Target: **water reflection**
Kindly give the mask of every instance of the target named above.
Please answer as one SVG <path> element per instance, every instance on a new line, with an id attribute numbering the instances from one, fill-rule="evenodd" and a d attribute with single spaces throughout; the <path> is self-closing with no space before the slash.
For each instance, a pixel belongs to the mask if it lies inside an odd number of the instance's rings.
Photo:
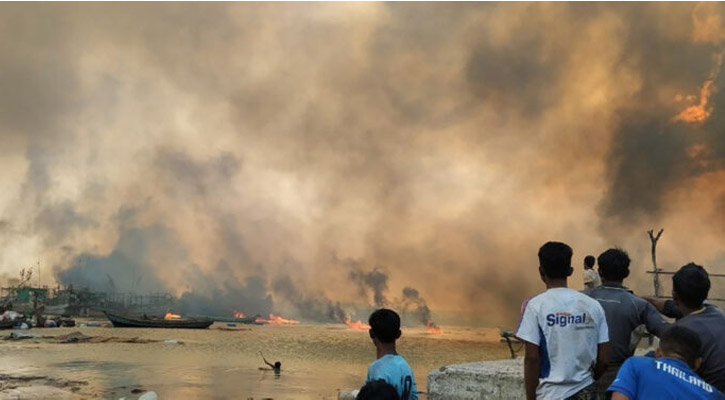
<path id="1" fill-rule="evenodd" d="M 139 390 L 154 390 L 163 398 L 213 398 L 336 399 L 338 389 L 357 389 L 363 384 L 367 366 L 374 359 L 375 353 L 366 332 L 349 330 L 338 326 L 297 326 L 254 326 L 249 331 L 124 329 L 112 328 L 63 328 L 42 331 L 42 334 L 65 334 L 77 329 L 87 335 L 133 337 L 162 340 L 157 343 L 88 343 L 60 344 L 38 341 L 0 342 L 1 372 L 31 371 L 35 373 L 89 382 L 81 391 L 87 397 L 114 398 L 137 398 Z M 423 391 L 428 370 L 448 364 L 506 357 L 509 350 L 498 341 L 497 332 L 489 330 L 456 330 L 449 327 L 444 335 L 430 336 L 421 331 L 406 330 L 398 348 L 413 367 L 418 386 Z M 281 373 L 269 369 L 261 359 L 259 352 L 284 363 Z M 164 344 L 164 339 L 176 339 L 184 344 Z"/>

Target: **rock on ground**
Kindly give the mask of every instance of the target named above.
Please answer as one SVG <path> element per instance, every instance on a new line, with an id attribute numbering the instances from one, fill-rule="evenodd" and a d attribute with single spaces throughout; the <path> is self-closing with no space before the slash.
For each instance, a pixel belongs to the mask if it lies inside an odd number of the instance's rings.
<path id="1" fill-rule="evenodd" d="M 482 399 L 509 400 L 517 400 L 525 398 L 525 392 L 523 378 L 523 357 L 512 360 L 499 360 L 461 364 L 446 366 L 430 372 L 427 377 L 428 400 L 475 400 Z"/>

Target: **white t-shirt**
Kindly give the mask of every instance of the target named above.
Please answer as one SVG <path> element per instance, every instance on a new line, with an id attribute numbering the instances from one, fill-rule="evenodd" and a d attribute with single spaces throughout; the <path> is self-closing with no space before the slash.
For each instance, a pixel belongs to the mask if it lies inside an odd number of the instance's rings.
<path id="1" fill-rule="evenodd" d="M 584 294 L 568 288 L 553 288 L 530 299 L 525 304 L 516 336 L 522 340 L 539 346 L 541 363 L 539 384 L 537 388 L 537 399 L 563 399 L 573 395 L 593 382 L 592 369 L 597 357 L 597 344 L 609 342 L 608 329 L 604 312 L 599 302 Z"/>
<path id="2" fill-rule="evenodd" d="M 593 283 L 593 286 L 596 287 L 601 285 L 601 279 L 597 271 L 592 268 L 590 269 L 584 269 L 584 278 L 583 280 L 585 284 L 590 282 Z"/>

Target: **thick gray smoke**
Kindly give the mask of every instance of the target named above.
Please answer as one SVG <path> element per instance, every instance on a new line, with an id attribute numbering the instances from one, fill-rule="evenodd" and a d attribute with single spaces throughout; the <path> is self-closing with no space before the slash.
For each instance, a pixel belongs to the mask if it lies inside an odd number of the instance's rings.
<path id="1" fill-rule="evenodd" d="M 666 267 L 694 260 L 719 273 L 725 234 L 725 97 L 720 60 L 725 40 L 725 14 L 723 4 L 497 3 L 456 5 L 439 3 L 150 3 L 48 4 L 4 3 L 0 5 L 0 182 L 0 276 L 12 277 L 39 261 L 56 275 L 43 274 L 43 283 L 72 282 L 105 290 L 172 291 L 190 310 L 225 313 L 231 308 L 254 314 L 288 309 L 310 320 L 339 321 L 356 308 L 391 303 L 384 295 L 415 286 L 439 320 L 445 315 L 465 315 L 473 322 L 492 324 L 516 321 L 522 299 L 543 289 L 537 273 L 536 249 L 547 240 L 561 240 L 573 246 L 576 259 L 616 245 L 628 250 L 637 269 L 629 279 L 637 290 L 648 258 L 647 229 L 665 227 L 658 258 Z M 365 265 L 348 266 L 338 260 L 365 260 Z M 581 287 L 579 267 L 570 286 Z"/>
<path id="2" fill-rule="evenodd" d="M 285 276 L 278 279 L 273 283 L 273 289 L 275 294 L 286 301 L 290 303 L 296 308 L 297 314 L 306 319 L 319 322 L 344 322 L 348 316 L 339 302 L 334 302 L 319 293 L 303 292 L 294 284 L 290 278 Z"/>
<path id="3" fill-rule="evenodd" d="M 374 305 L 379 308 L 384 307 L 387 303 L 384 293 L 388 288 L 387 285 L 388 275 L 380 269 L 376 269 L 367 272 L 357 269 L 355 269 L 350 272 L 350 279 L 354 282 L 358 284 L 361 295 L 365 296 L 369 288 L 373 293 L 373 297 Z"/>
<path id="4" fill-rule="evenodd" d="M 663 34 L 663 27 L 657 23 L 663 20 L 661 15 L 641 11 L 635 7 L 623 16 L 631 33 L 618 62 L 622 65 L 636 65 L 650 72 L 641 74 L 640 88 L 618 112 L 617 124 L 613 131 L 607 163 L 607 190 L 601 204 L 604 222 L 613 217 L 619 225 L 636 226 L 640 223 L 661 220 L 678 200 L 670 198 L 677 189 L 689 186 L 700 176 L 725 172 L 725 138 L 722 134 L 725 105 L 722 90 L 723 84 L 721 55 L 725 49 L 718 38 L 697 37 L 703 33 L 697 21 L 703 19 L 722 18 L 722 6 L 718 5 L 715 13 L 711 14 L 694 5 L 681 5 L 668 12 L 668 18 L 674 19 L 677 11 L 690 15 L 694 23 L 692 37 Z M 707 103 L 702 109 L 711 116 L 703 121 L 685 121 L 674 118 L 690 105 L 699 105 L 704 99 Z M 709 98 L 702 98 L 702 90 L 708 80 L 712 80 L 713 88 Z M 722 184 L 710 189 L 715 193 L 722 192 Z M 725 215 L 713 210 L 719 220 L 725 219 Z"/>
<path id="5" fill-rule="evenodd" d="M 223 283 L 209 288 L 197 288 L 197 285 L 189 291 L 182 294 L 178 302 L 179 306 L 178 311 L 185 315 L 200 315 L 230 317 L 236 312 L 241 312 L 248 316 L 262 315 L 267 317 L 274 309 L 274 304 L 271 296 L 267 290 L 267 283 L 265 277 L 251 276 L 241 281 L 235 278 L 230 266 L 225 263 L 217 267 L 216 273 L 231 278 Z M 204 273 L 198 278 L 205 279 Z"/>
<path id="6" fill-rule="evenodd" d="M 402 305 L 405 312 L 412 313 L 420 322 L 429 327 L 437 328 L 437 326 L 432 319 L 431 312 L 425 301 L 416 289 L 409 287 L 405 287 L 402 292 L 403 296 Z"/>

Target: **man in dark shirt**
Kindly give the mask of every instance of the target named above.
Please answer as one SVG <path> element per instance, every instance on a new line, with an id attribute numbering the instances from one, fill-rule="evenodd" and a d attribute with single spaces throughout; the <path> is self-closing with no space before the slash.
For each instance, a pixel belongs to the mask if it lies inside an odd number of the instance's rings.
<path id="1" fill-rule="evenodd" d="M 608 369 L 597 382 L 597 388 L 601 393 L 605 392 L 616 376 L 619 369 L 626 359 L 633 355 L 633 349 L 630 345 L 632 333 L 638 326 L 645 325 L 649 332 L 659 337 L 669 326 L 663 319 L 652 304 L 634 295 L 631 290 L 623 286 L 623 281 L 629 274 L 630 258 L 624 250 L 617 248 L 612 248 L 598 256 L 599 273 L 603 281 L 602 285 L 584 292 L 599 302 L 604 310 L 609 331 L 610 347 Z"/>
<path id="2" fill-rule="evenodd" d="M 674 325 L 683 326 L 697 332 L 702 342 L 701 356 L 703 360 L 701 366 L 697 371 L 704 380 L 722 392 L 725 392 L 725 315 L 719 308 L 705 303 L 710 287 L 709 276 L 703 267 L 690 262 L 681 268 L 672 278 L 673 284 L 672 295 L 674 300 L 649 299 L 662 313 L 669 317 L 679 318 Z"/>

